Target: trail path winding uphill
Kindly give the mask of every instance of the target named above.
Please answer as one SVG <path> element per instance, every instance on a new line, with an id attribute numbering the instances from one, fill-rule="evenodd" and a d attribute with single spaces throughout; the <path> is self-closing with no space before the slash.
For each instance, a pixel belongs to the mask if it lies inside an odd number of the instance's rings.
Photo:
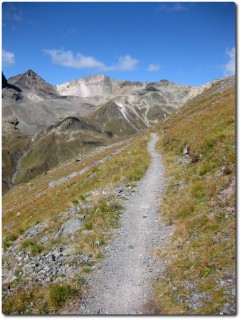
<path id="1" fill-rule="evenodd" d="M 159 221 L 160 216 L 158 212 L 159 200 L 164 190 L 164 170 L 160 155 L 155 150 L 155 145 L 158 138 L 156 134 L 152 134 L 152 138 L 147 146 L 152 158 L 151 164 L 145 175 L 138 185 L 138 191 L 132 195 L 126 203 L 125 210 L 121 217 L 120 227 L 117 232 L 117 235 L 112 245 L 108 247 L 105 257 L 101 263 L 100 268 L 93 273 L 90 277 L 90 293 L 82 302 L 78 313 L 83 314 L 139 314 L 143 312 L 143 305 L 149 301 L 151 290 L 151 283 L 155 278 L 159 276 L 164 265 L 162 260 L 156 259 L 153 253 L 171 234 L 171 228 L 164 225 Z"/>

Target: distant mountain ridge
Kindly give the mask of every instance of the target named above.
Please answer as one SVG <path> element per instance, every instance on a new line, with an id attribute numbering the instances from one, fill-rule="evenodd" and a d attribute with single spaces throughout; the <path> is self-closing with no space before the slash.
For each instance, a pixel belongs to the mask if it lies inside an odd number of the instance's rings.
<path id="1" fill-rule="evenodd" d="M 117 81 L 117 80 L 112 79 L 107 76 L 103 75 L 97 75 L 95 76 L 91 76 L 86 78 L 82 78 L 76 79 L 66 83 L 58 85 L 56 85 L 57 91 L 60 95 L 72 95 L 84 97 L 89 97 L 99 95 L 104 96 L 108 96 L 112 94 L 116 85 Z"/>
<path id="2" fill-rule="evenodd" d="M 3 88 L 3 118 L 12 116 L 18 119 L 19 124 L 18 128 L 22 131 L 29 134 L 36 134 L 53 124 L 56 124 L 61 121 L 66 117 L 73 116 L 86 116 L 107 103 L 110 100 L 126 111 L 122 113 L 124 122 L 130 120 L 133 116 L 127 116 L 134 112 L 141 120 L 147 126 L 151 125 L 164 118 L 169 114 L 178 108 L 190 98 L 202 92 L 207 86 L 196 87 L 192 87 L 188 85 L 178 85 L 165 79 L 158 82 L 145 82 L 116 80 L 104 75 L 99 75 L 76 79 L 60 85 L 55 86 L 47 82 L 30 69 L 26 72 L 10 78 L 7 83 L 11 86 L 15 86 L 21 90 L 21 95 L 12 94 L 7 88 Z M 14 107 L 17 100 L 18 108 Z"/>
<path id="3" fill-rule="evenodd" d="M 47 82 L 31 70 L 18 75 L 7 80 L 3 75 L 2 103 L 3 127 L 3 167 L 8 169 L 3 170 L 4 192 L 17 183 L 27 181 L 69 159 L 76 157 L 80 154 L 98 146 L 106 146 L 126 139 L 165 118 L 180 107 L 187 101 L 212 86 L 214 82 L 198 87 L 192 87 L 188 85 L 179 85 L 167 80 L 162 80 L 158 82 L 145 82 L 116 80 L 104 75 L 98 75 L 85 78 L 76 79 L 60 85 L 55 86 Z"/>
<path id="4" fill-rule="evenodd" d="M 120 94 L 129 94 L 133 91 L 143 89 L 151 91 L 157 91 L 154 86 L 163 86 L 174 85 L 183 87 L 183 86 L 192 88 L 188 85 L 178 85 L 173 82 L 166 80 L 161 80 L 158 82 L 142 82 L 138 81 L 118 80 L 109 77 L 105 75 L 100 74 L 83 78 L 75 79 L 71 81 L 61 84 L 55 86 L 60 95 L 75 95 L 83 97 L 90 97 L 98 95 L 105 96 L 114 96 Z"/>

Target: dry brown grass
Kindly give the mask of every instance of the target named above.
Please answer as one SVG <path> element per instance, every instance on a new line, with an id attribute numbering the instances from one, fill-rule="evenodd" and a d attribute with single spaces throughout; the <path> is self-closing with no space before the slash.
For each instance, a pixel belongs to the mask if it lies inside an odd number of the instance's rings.
<path id="1" fill-rule="evenodd" d="M 55 188 L 47 190 L 47 192 L 36 198 L 33 194 L 38 194 L 47 183 L 46 178 L 42 176 L 31 181 L 35 193 L 28 193 L 28 184 L 18 186 L 3 198 L 3 239 L 12 235 L 19 235 L 39 222 L 46 221 L 53 218 L 58 214 L 67 210 L 71 202 L 84 196 L 93 190 L 104 187 L 108 185 L 138 180 L 143 175 L 149 164 L 149 156 L 145 147 L 147 141 L 140 138 L 133 140 L 129 147 L 120 154 L 103 164 L 95 167 L 65 183 Z M 87 165 L 96 159 L 96 157 L 83 162 Z M 13 224 L 13 226 L 5 229 L 4 226 Z M 79 163 L 79 168 L 84 165 Z M 43 177 L 44 182 L 40 181 Z M 108 150 L 109 154 L 112 151 Z"/>
<path id="2" fill-rule="evenodd" d="M 169 264 L 166 271 L 165 277 L 155 284 L 155 299 L 157 308 L 160 313 L 175 314 L 217 314 L 221 312 L 224 302 L 234 306 L 235 296 L 231 293 L 234 287 L 235 277 L 235 186 L 231 186 L 235 181 L 235 93 L 234 88 L 229 89 L 220 94 L 214 94 L 215 86 L 193 100 L 157 128 L 161 137 L 159 145 L 159 149 L 164 155 L 169 182 L 166 194 L 161 203 L 161 210 L 164 220 L 169 224 L 175 224 L 175 229 L 170 246 L 168 256 Z M 186 145 L 190 145 L 190 156 L 197 155 L 197 162 L 186 164 L 181 163 L 183 149 Z M 201 302 L 195 305 L 192 298 L 193 294 Z M 224 280 L 227 275 L 233 280 L 230 284 Z"/>
<path id="3" fill-rule="evenodd" d="M 78 162 L 74 161 L 69 161 L 47 172 L 47 174 L 42 174 L 27 183 L 23 183 L 17 186 L 3 196 L 3 213 L 8 212 L 8 210 L 13 210 L 13 208 L 17 209 L 18 205 L 26 204 L 32 201 L 32 198 L 37 196 L 41 193 L 47 191 L 49 183 L 54 180 L 58 180 L 59 178 L 64 177 L 74 172 L 79 171 L 89 166 L 95 162 L 107 156 L 123 146 L 123 143 L 118 143 L 111 148 L 107 150 L 103 151 L 96 155 L 88 154 L 84 157 Z M 21 201 L 18 200 L 21 199 Z"/>

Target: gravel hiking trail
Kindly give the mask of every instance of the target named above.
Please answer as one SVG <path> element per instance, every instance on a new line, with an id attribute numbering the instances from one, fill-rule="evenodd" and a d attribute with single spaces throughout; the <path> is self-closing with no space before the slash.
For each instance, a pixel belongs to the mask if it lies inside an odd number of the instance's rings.
<path id="1" fill-rule="evenodd" d="M 156 259 L 154 253 L 156 249 L 162 247 L 164 242 L 171 236 L 172 228 L 166 226 L 160 222 L 160 214 L 158 211 L 160 196 L 164 193 L 164 169 L 160 155 L 156 152 L 155 147 L 158 137 L 156 134 L 152 133 L 151 139 L 148 144 L 148 149 L 152 159 L 151 163 L 145 175 L 137 184 L 137 191 L 125 202 L 125 209 L 120 219 L 120 226 L 116 231 L 116 236 L 111 245 L 106 248 L 105 257 L 93 273 L 89 276 L 88 281 L 90 289 L 88 295 L 83 298 L 78 314 L 109 314 L 115 315 L 120 314 L 124 315 L 139 314 L 145 313 L 143 308 L 149 301 L 152 290 L 152 282 L 160 276 L 165 264 L 160 258 Z"/>

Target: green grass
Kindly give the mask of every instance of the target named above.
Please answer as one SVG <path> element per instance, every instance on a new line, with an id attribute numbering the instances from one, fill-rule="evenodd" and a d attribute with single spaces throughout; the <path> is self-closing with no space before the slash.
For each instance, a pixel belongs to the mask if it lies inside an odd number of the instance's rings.
<path id="1" fill-rule="evenodd" d="M 84 230 L 92 230 L 93 228 L 93 222 L 86 222 L 83 227 Z"/>
<path id="2" fill-rule="evenodd" d="M 159 150 L 163 153 L 169 182 L 166 193 L 161 202 L 161 210 L 165 223 L 175 225 L 175 230 L 169 245 L 167 257 L 169 263 L 164 277 L 155 284 L 155 301 L 157 312 L 167 314 L 219 314 L 225 302 L 234 303 L 235 298 L 231 293 L 232 285 L 220 289 L 220 282 L 228 276 L 232 278 L 235 271 L 235 188 L 231 189 L 230 197 L 223 195 L 224 190 L 228 189 L 235 178 L 235 94 L 234 89 L 227 90 L 221 94 L 213 94 L 214 87 L 188 103 L 179 113 L 171 115 L 165 123 L 159 126 L 158 131 L 161 138 L 159 142 Z M 190 157 L 197 154 L 198 160 L 193 163 L 187 164 L 181 164 L 183 147 L 190 145 Z M 194 294 L 201 295 L 199 308 L 194 308 L 190 298 Z M 192 281 L 192 290 L 188 283 Z M 163 126 L 168 128 L 164 133 Z M 173 291 L 173 286 L 178 289 Z"/>
<path id="3" fill-rule="evenodd" d="M 68 284 L 59 283 L 57 284 L 53 284 L 49 286 L 48 292 L 49 296 L 50 304 L 54 309 L 54 310 L 58 310 L 59 309 L 63 306 L 66 301 L 72 298 L 76 295 L 76 290 Z"/>
<path id="4" fill-rule="evenodd" d="M 73 201 L 72 199 L 72 203 L 75 205 L 78 205 L 79 204 L 79 200 L 78 199 L 74 199 Z"/>
<path id="5" fill-rule="evenodd" d="M 21 268 L 17 268 L 14 273 L 14 276 L 18 277 L 22 271 L 22 269 Z"/>
<path id="6" fill-rule="evenodd" d="M 81 271 L 81 273 L 86 274 L 93 272 L 91 271 L 93 270 L 89 267 L 83 267 Z"/>
<path id="7" fill-rule="evenodd" d="M 54 283 L 49 286 L 45 287 L 41 286 L 35 286 L 30 288 L 22 289 L 18 289 L 10 296 L 3 296 L 3 314 L 7 315 L 15 313 L 22 315 L 44 315 L 57 312 L 61 308 L 65 305 L 65 303 L 74 298 L 77 294 L 81 296 L 86 284 L 79 281 L 74 283 Z"/>
<path id="8" fill-rule="evenodd" d="M 18 235 L 16 234 L 9 234 L 5 239 L 3 242 L 3 248 L 5 249 L 9 248 L 18 237 Z"/>
<path id="9" fill-rule="evenodd" d="M 22 250 L 27 249 L 29 249 L 32 256 L 36 256 L 41 253 L 44 249 L 45 248 L 34 241 L 30 239 L 26 239 L 21 242 L 20 247 Z"/>
<path id="10" fill-rule="evenodd" d="M 95 256 L 95 259 L 98 260 L 103 258 L 105 256 L 101 253 L 97 253 Z"/>

